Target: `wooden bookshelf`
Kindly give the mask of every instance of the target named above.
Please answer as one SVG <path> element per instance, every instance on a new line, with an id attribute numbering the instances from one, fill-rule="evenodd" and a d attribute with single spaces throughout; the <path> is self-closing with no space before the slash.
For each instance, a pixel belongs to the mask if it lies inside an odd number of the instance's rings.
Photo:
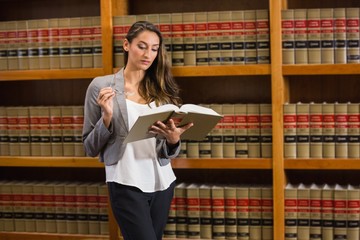
<path id="1" fill-rule="evenodd" d="M 288 170 L 360 170 L 360 163 L 359 159 L 337 158 L 335 159 L 285 159 L 284 169 Z"/>
<path id="2" fill-rule="evenodd" d="M 79 235 L 71 234 L 62 234 L 40 233 L 31 233 L 11 232 L 0 232 L 0 239 L 5 240 L 18 240 L 22 239 L 31 240 L 108 240 L 110 236 L 104 235 L 85 235 L 77 234 Z"/>
<path id="3" fill-rule="evenodd" d="M 201 159 L 173 159 L 171 163 L 174 169 L 267 169 L 272 170 L 272 164 L 271 159 L 253 159 L 249 158 L 243 159 L 236 158 L 236 159 L 229 158 L 229 159 L 226 158 L 222 159 L 205 158 Z"/>
<path id="4" fill-rule="evenodd" d="M 0 167 L 58 167 L 81 168 L 104 168 L 104 163 L 99 162 L 98 158 L 82 157 L 19 157 L 21 156 L 15 157 L 6 157 L 0 156 Z"/>
<path id="5" fill-rule="evenodd" d="M 360 74 L 360 65 L 358 64 L 322 64 L 306 65 L 302 65 L 298 64 L 296 65 L 285 65 L 282 67 L 283 75 L 289 76 L 294 75 L 356 75 Z"/>

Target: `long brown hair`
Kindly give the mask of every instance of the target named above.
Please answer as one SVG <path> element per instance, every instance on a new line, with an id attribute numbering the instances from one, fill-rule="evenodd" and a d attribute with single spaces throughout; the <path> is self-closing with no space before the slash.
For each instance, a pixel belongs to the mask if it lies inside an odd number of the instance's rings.
<path id="1" fill-rule="evenodd" d="M 138 21 L 133 24 L 130 28 L 126 36 L 127 41 L 131 43 L 133 39 L 137 37 L 141 32 L 146 31 L 150 31 L 156 33 L 159 38 L 160 42 L 158 53 L 154 61 L 147 71 L 146 71 L 144 79 L 141 82 L 139 88 L 139 93 L 146 101 L 148 103 L 155 101 L 156 105 L 171 103 L 177 105 L 181 104 L 181 100 L 179 96 L 179 88 L 172 75 L 169 62 L 168 61 L 165 47 L 163 42 L 163 38 L 161 33 L 157 27 L 151 23 L 146 21 Z M 128 52 L 124 50 L 124 62 L 126 67 L 128 60 Z"/>

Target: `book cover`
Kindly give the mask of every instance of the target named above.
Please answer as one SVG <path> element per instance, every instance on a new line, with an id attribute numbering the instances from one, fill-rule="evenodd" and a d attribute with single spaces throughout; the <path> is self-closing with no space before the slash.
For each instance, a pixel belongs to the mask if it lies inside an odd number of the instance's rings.
<path id="1" fill-rule="evenodd" d="M 206 184 L 202 184 L 199 188 L 200 214 L 200 235 L 201 239 L 212 239 L 212 205 L 211 201 L 212 197 L 211 192 L 211 185 Z"/>
<path id="2" fill-rule="evenodd" d="M 183 27 L 184 57 L 184 66 L 195 66 L 196 64 L 196 46 L 195 25 L 195 13 L 193 12 L 184 12 L 183 15 Z"/>
<path id="3" fill-rule="evenodd" d="M 218 11 L 209 11 L 211 12 L 207 12 L 208 30 L 208 54 L 209 58 L 208 61 L 209 65 L 219 65 L 221 64 L 220 59 L 221 55 L 220 54 L 220 40 L 221 36 L 220 29 L 220 16 Z"/>
<path id="4" fill-rule="evenodd" d="M 251 158 L 260 158 L 261 154 L 260 139 L 260 108 L 259 104 L 247 104 L 247 125 L 248 133 L 247 131 L 248 143 L 248 157 Z"/>
<path id="5" fill-rule="evenodd" d="M 50 120 L 50 132 L 51 138 L 50 142 L 51 146 L 51 150 L 52 156 L 63 156 L 63 147 L 62 126 L 62 115 L 61 111 L 62 107 L 60 106 L 52 106 L 49 108 Z"/>
<path id="6" fill-rule="evenodd" d="M 7 60 L 8 70 L 18 70 L 19 68 L 18 48 L 18 39 L 16 27 L 16 21 L 9 21 L 5 22 L 6 26 L 7 36 Z"/>
<path id="7" fill-rule="evenodd" d="M 335 107 L 333 103 L 328 103 L 324 102 L 322 107 L 323 117 L 323 158 L 335 158 Z"/>
<path id="8" fill-rule="evenodd" d="M 187 206 L 187 196 L 186 189 L 188 185 L 188 184 L 184 183 L 180 183 L 176 185 L 174 195 L 175 199 L 176 211 L 176 238 L 187 238 L 188 236 L 187 231 L 188 227 Z"/>
<path id="9" fill-rule="evenodd" d="M 248 156 L 248 139 L 247 134 L 248 136 L 247 125 L 247 119 L 246 115 L 247 111 L 247 105 L 245 104 L 235 104 L 234 106 L 235 120 L 235 136 L 236 134 L 235 141 L 235 148 L 236 158 L 247 158 Z"/>
<path id="10" fill-rule="evenodd" d="M 347 232 L 347 219 L 348 215 L 347 202 L 348 201 L 347 196 L 347 191 L 346 187 L 339 184 L 336 184 L 334 188 L 334 210 L 333 208 L 334 214 L 334 239 L 348 239 Z"/>
<path id="11" fill-rule="evenodd" d="M 356 186 L 349 184 L 348 184 L 345 189 L 347 194 L 347 205 L 346 203 L 347 208 L 346 212 L 347 218 L 347 223 L 346 227 L 347 233 L 347 239 L 350 240 L 355 240 L 359 238 L 359 217 L 360 207 L 359 198 L 360 200 L 359 192 L 359 188 Z"/>
<path id="12" fill-rule="evenodd" d="M 222 107 L 222 113 L 223 117 L 222 121 L 223 131 L 223 138 L 224 142 L 223 149 L 223 157 L 226 158 L 235 158 L 235 119 L 234 104 L 223 104 Z"/>
<path id="13" fill-rule="evenodd" d="M 309 238 L 310 234 L 310 187 L 301 183 L 297 187 L 297 218 L 298 224 L 297 233 L 298 239 L 305 239 Z"/>
<path id="14" fill-rule="evenodd" d="M 187 222 L 187 235 L 189 239 L 200 239 L 200 204 L 199 185 L 197 184 L 191 184 L 186 187 L 186 200 Z"/>
<path id="15" fill-rule="evenodd" d="M 131 129 L 124 142 L 125 143 L 153 137 L 156 135 L 148 133 L 148 128 L 157 121 L 167 122 L 171 117 L 177 126 L 182 126 L 192 122 L 194 125 L 180 136 L 185 140 L 201 140 L 214 128 L 217 123 L 221 120 L 222 116 L 215 111 L 210 108 L 206 108 L 198 105 L 192 104 L 183 104 L 180 108 L 174 105 L 170 104 L 166 104 L 150 110 L 139 117 Z"/>
<path id="16" fill-rule="evenodd" d="M 281 12 L 282 21 L 281 19 L 282 28 L 282 54 L 283 64 L 295 64 L 295 45 L 294 24 L 294 10 L 292 9 L 283 9 Z"/>
<path id="17" fill-rule="evenodd" d="M 80 19 L 80 23 L 81 29 L 80 27 L 81 43 L 80 41 L 81 49 L 81 67 L 84 68 L 93 68 L 93 51 L 92 53 L 93 47 L 93 38 L 92 17 L 81 17 Z M 113 33 L 114 35 L 114 39 L 115 37 L 115 29 Z"/>
<path id="18" fill-rule="evenodd" d="M 208 35 L 207 12 L 195 12 L 195 31 L 196 57 L 196 65 L 208 65 Z"/>
<path id="19" fill-rule="evenodd" d="M 88 225 L 89 234 L 94 235 L 100 235 L 99 213 L 98 194 L 98 183 L 90 183 L 86 185 L 86 203 L 87 209 L 88 221 L 89 227 Z"/>
<path id="20" fill-rule="evenodd" d="M 310 135 L 310 131 L 309 124 L 310 126 L 309 117 L 309 104 L 300 102 L 296 104 L 296 133 L 297 137 L 296 156 L 298 158 L 309 158 L 310 156 L 310 143 L 309 139 Z"/>
<path id="21" fill-rule="evenodd" d="M 99 16 L 96 16 L 92 17 L 93 38 L 93 64 L 94 68 L 101 68 L 103 67 L 102 60 L 102 38 L 101 21 L 101 17 Z"/>
<path id="22" fill-rule="evenodd" d="M 262 198 L 261 195 L 261 187 L 259 186 L 251 186 L 249 189 L 249 233 L 250 239 L 262 239 L 262 232 L 261 228 L 262 228 L 261 224 L 262 220 L 261 211 L 261 202 Z"/>
<path id="23" fill-rule="evenodd" d="M 346 8 L 346 30 L 347 52 L 347 63 L 359 63 L 360 58 L 359 55 L 359 36 L 360 38 L 359 31 L 359 8 Z"/>
<path id="24" fill-rule="evenodd" d="M 20 155 L 23 156 L 29 156 L 31 155 L 30 136 L 30 127 L 29 108 L 27 107 L 15 107 L 17 108 L 18 120 L 18 129 L 19 137 Z"/>
<path id="25" fill-rule="evenodd" d="M 307 9 L 307 27 L 308 49 L 308 63 L 311 64 L 320 64 L 322 60 L 321 59 L 321 19 L 320 10 L 319 8 L 316 8 L 312 9 Z"/>
<path id="26" fill-rule="evenodd" d="M 49 35 L 50 47 L 49 54 L 50 60 L 50 69 L 59 69 L 60 67 L 60 56 L 59 39 L 60 41 L 59 34 L 59 20 L 56 18 L 52 18 L 48 20 L 49 24 Z"/>
<path id="27" fill-rule="evenodd" d="M 338 158 L 347 158 L 348 156 L 348 116 L 347 112 L 348 104 L 346 103 L 335 103 L 335 153 L 335 157 Z"/>
<path id="28" fill-rule="evenodd" d="M 240 185 L 236 187 L 237 208 L 237 235 L 239 240 L 249 240 L 249 191 L 249 187 L 244 185 Z"/>
<path id="29" fill-rule="evenodd" d="M 307 9 L 294 9 L 294 30 L 295 52 L 295 64 L 308 64 L 308 44 L 307 23 Z"/>
<path id="30" fill-rule="evenodd" d="M 348 158 L 359 158 L 360 156 L 359 148 L 360 138 L 360 113 L 359 104 L 357 103 L 348 103 L 347 107 L 348 121 Z"/>
<path id="31" fill-rule="evenodd" d="M 38 30 L 39 36 L 38 34 L 39 48 L 39 69 L 50 69 L 50 56 L 49 54 L 50 50 L 49 21 L 48 19 L 39 19 L 38 22 Z"/>
<path id="32" fill-rule="evenodd" d="M 244 37 L 244 13 L 241 9 L 237 11 L 232 11 L 232 31 L 233 39 L 232 37 L 233 43 L 232 41 L 233 47 L 233 64 L 237 64 L 236 65 L 240 64 L 245 64 L 245 58 Z"/>
<path id="33" fill-rule="evenodd" d="M 285 188 L 285 204 L 284 210 L 285 224 L 285 240 L 294 240 L 298 239 L 298 226 L 297 222 L 298 218 L 297 199 L 298 199 L 297 192 L 297 186 L 290 183 L 288 183 Z"/>
<path id="34" fill-rule="evenodd" d="M 257 9 L 256 12 L 256 33 L 257 45 L 256 43 L 257 49 L 257 63 L 260 64 L 269 64 L 270 62 L 270 36 L 269 15 L 269 10 L 267 9 Z"/>
<path id="35" fill-rule="evenodd" d="M 333 64 L 335 59 L 334 54 L 334 50 L 335 46 L 334 41 L 334 23 L 333 8 L 321 8 L 320 11 L 320 17 L 321 39 L 321 63 L 326 64 Z"/>
<path id="36" fill-rule="evenodd" d="M 322 110 L 322 105 L 321 103 L 317 103 L 311 102 L 309 106 L 309 112 L 310 136 L 310 158 L 322 158 L 323 154 L 323 132 L 323 128 L 322 123 L 323 125 Z"/>
<path id="37" fill-rule="evenodd" d="M 322 238 L 325 239 L 333 239 L 334 229 L 334 187 L 327 184 L 325 184 L 322 189 L 322 208 L 321 212 L 322 222 Z"/>
<path id="38" fill-rule="evenodd" d="M 310 239 L 315 240 L 321 240 L 322 238 L 321 230 L 322 226 L 321 210 L 322 204 L 322 200 L 321 196 L 322 186 L 314 183 L 310 185 Z"/>
<path id="39" fill-rule="evenodd" d="M 3 22 L 0 22 L 0 70 L 7 70 L 8 68 L 8 61 L 7 57 L 8 53 L 7 49 L 8 47 L 8 39 L 7 28 L 7 24 L 5 21 L 1 21 Z"/>
<path id="40" fill-rule="evenodd" d="M 159 14 L 159 28 L 162 34 L 164 43 L 166 49 L 166 53 L 168 62 L 172 65 L 172 53 L 173 49 L 172 44 L 172 28 L 171 24 L 172 20 L 171 19 L 172 15 L 169 13 L 163 13 Z"/>
<path id="41" fill-rule="evenodd" d="M 220 43 L 220 61 L 221 65 L 229 65 L 233 64 L 233 52 L 232 37 L 233 39 L 232 33 L 233 31 L 231 22 L 232 20 L 232 11 L 220 11 L 219 14 L 219 21 L 220 35 L 219 39 Z"/>
<path id="42" fill-rule="evenodd" d="M 18 64 L 19 70 L 28 70 L 29 68 L 29 64 L 28 39 L 28 31 L 27 33 L 28 27 L 28 21 L 26 20 L 19 20 L 21 21 L 16 21 L 18 48 Z"/>
<path id="43" fill-rule="evenodd" d="M 346 12 L 345 8 L 334 8 L 333 10 L 334 22 L 334 39 L 335 47 L 334 58 L 334 63 L 347 63 L 347 43 L 346 22 Z"/>
<path id="44" fill-rule="evenodd" d="M 183 39 L 184 34 L 183 15 L 183 13 L 172 13 L 171 16 L 171 27 L 172 47 L 172 65 L 175 66 L 184 66 L 184 37 Z"/>
<path id="45" fill-rule="evenodd" d="M 212 217 L 212 235 L 213 239 L 224 239 L 225 237 L 225 202 L 224 187 L 220 185 L 213 185 L 211 188 L 211 195 Z"/>
<path id="46" fill-rule="evenodd" d="M 59 34 L 59 46 L 60 64 L 60 68 L 63 69 L 67 69 L 71 68 L 71 45 L 70 24 L 70 18 L 59 18 L 58 20 Z"/>
<path id="47" fill-rule="evenodd" d="M 82 66 L 82 58 L 81 45 L 82 41 L 81 30 L 81 18 L 79 17 L 73 17 L 71 18 L 70 19 L 70 27 L 69 31 L 70 37 L 70 64 L 71 68 L 81 68 Z"/>
<path id="48" fill-rule="evenodd" d="M 18 127 L 18 112 L 16 107 L 6 107 L 6 111 L 8 127 L 9 147 L 9 155 L 12 156 L 19 156 L 20 154 L 19 132 Z"/>
<path id="49" fill-rule="evenodd" d="M 261 153 L 261 157 L 264 158 L 271 158 L 272 156 L 272 104 L 263 103 L 261 104 L 260 105 L 260 135 Z"/>
<path id="50" fill-rule="evenodd" d="M 256 25 L 256 10 L 245 10 L 244 13 L 244 38 L 245 58 L 245 64 L 256 64 L 257 62 L 257 45 L 256 40 L 257 42 Z"/>
<path id="51" fill-rule="evenodd" d="M 222 119 L 217 122 L 217 123 L 212 129 L 210 132 L 211 152 L 211 157 L 214 158 L 222 158 L 223 156 L 223 147 L 224 143 L 223 138 L 223 124 Z M 222 104 L 210 104 L 210 108 L 214 111 L 220 114 L 222 114 Z"/>
<path id="52" fill-rule="evenodd" d="M 7 111 L 6 107 L 2 106 L 0 106 L 0 154 L 1 156 L 5 156 L 9 155 L 9 143 L 8 126 Z"/>
<path id="53" fill-rule="evenodd" d="M 237 239 L 237 188 L 234 186 L 224 186 L 224 190 L 225 210 L 225 238 L 228 239 Z"/>
<path id="54" fill-rule="evenodd" d="M 261 189 L 261 232 L 262 240 L 272 240 L 273 238 L 273 190 L 272 186 L 262 186 Z"/>

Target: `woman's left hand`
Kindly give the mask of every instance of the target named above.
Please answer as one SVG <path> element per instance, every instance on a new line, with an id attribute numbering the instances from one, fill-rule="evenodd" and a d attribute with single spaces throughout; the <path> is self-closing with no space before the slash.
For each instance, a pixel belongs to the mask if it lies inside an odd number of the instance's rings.
<path id="1" fill-rule="evenodd" d="M 166 124 L 160 121 L 158 121 L 150 127 L 149 132 L 149 133 L 158 134 L 166 138 L 168 144 L 173 145 L 178 143 L 180 139 L 181 134 L 185 132 L 188 129 L 193 126 L 193 123 L 190 123 L 181 127 L 177 127 L 172 119 L 170 119 Z"/>

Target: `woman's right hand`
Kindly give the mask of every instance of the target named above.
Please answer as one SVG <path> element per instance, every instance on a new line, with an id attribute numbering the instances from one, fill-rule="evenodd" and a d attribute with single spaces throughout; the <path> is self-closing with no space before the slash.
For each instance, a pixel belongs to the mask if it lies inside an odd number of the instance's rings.
<path id="1" fill-rule="evenodd" d="M 110 126 L 111 121 L 113 113 L 113 99 L 115 95 L 115 91 L 110 87 L 105 87 L 100 90 L 97 100 L 97 102 L 101 108 L 102 109 L 103 119 L 105 126 L 108 127 Z"/>

